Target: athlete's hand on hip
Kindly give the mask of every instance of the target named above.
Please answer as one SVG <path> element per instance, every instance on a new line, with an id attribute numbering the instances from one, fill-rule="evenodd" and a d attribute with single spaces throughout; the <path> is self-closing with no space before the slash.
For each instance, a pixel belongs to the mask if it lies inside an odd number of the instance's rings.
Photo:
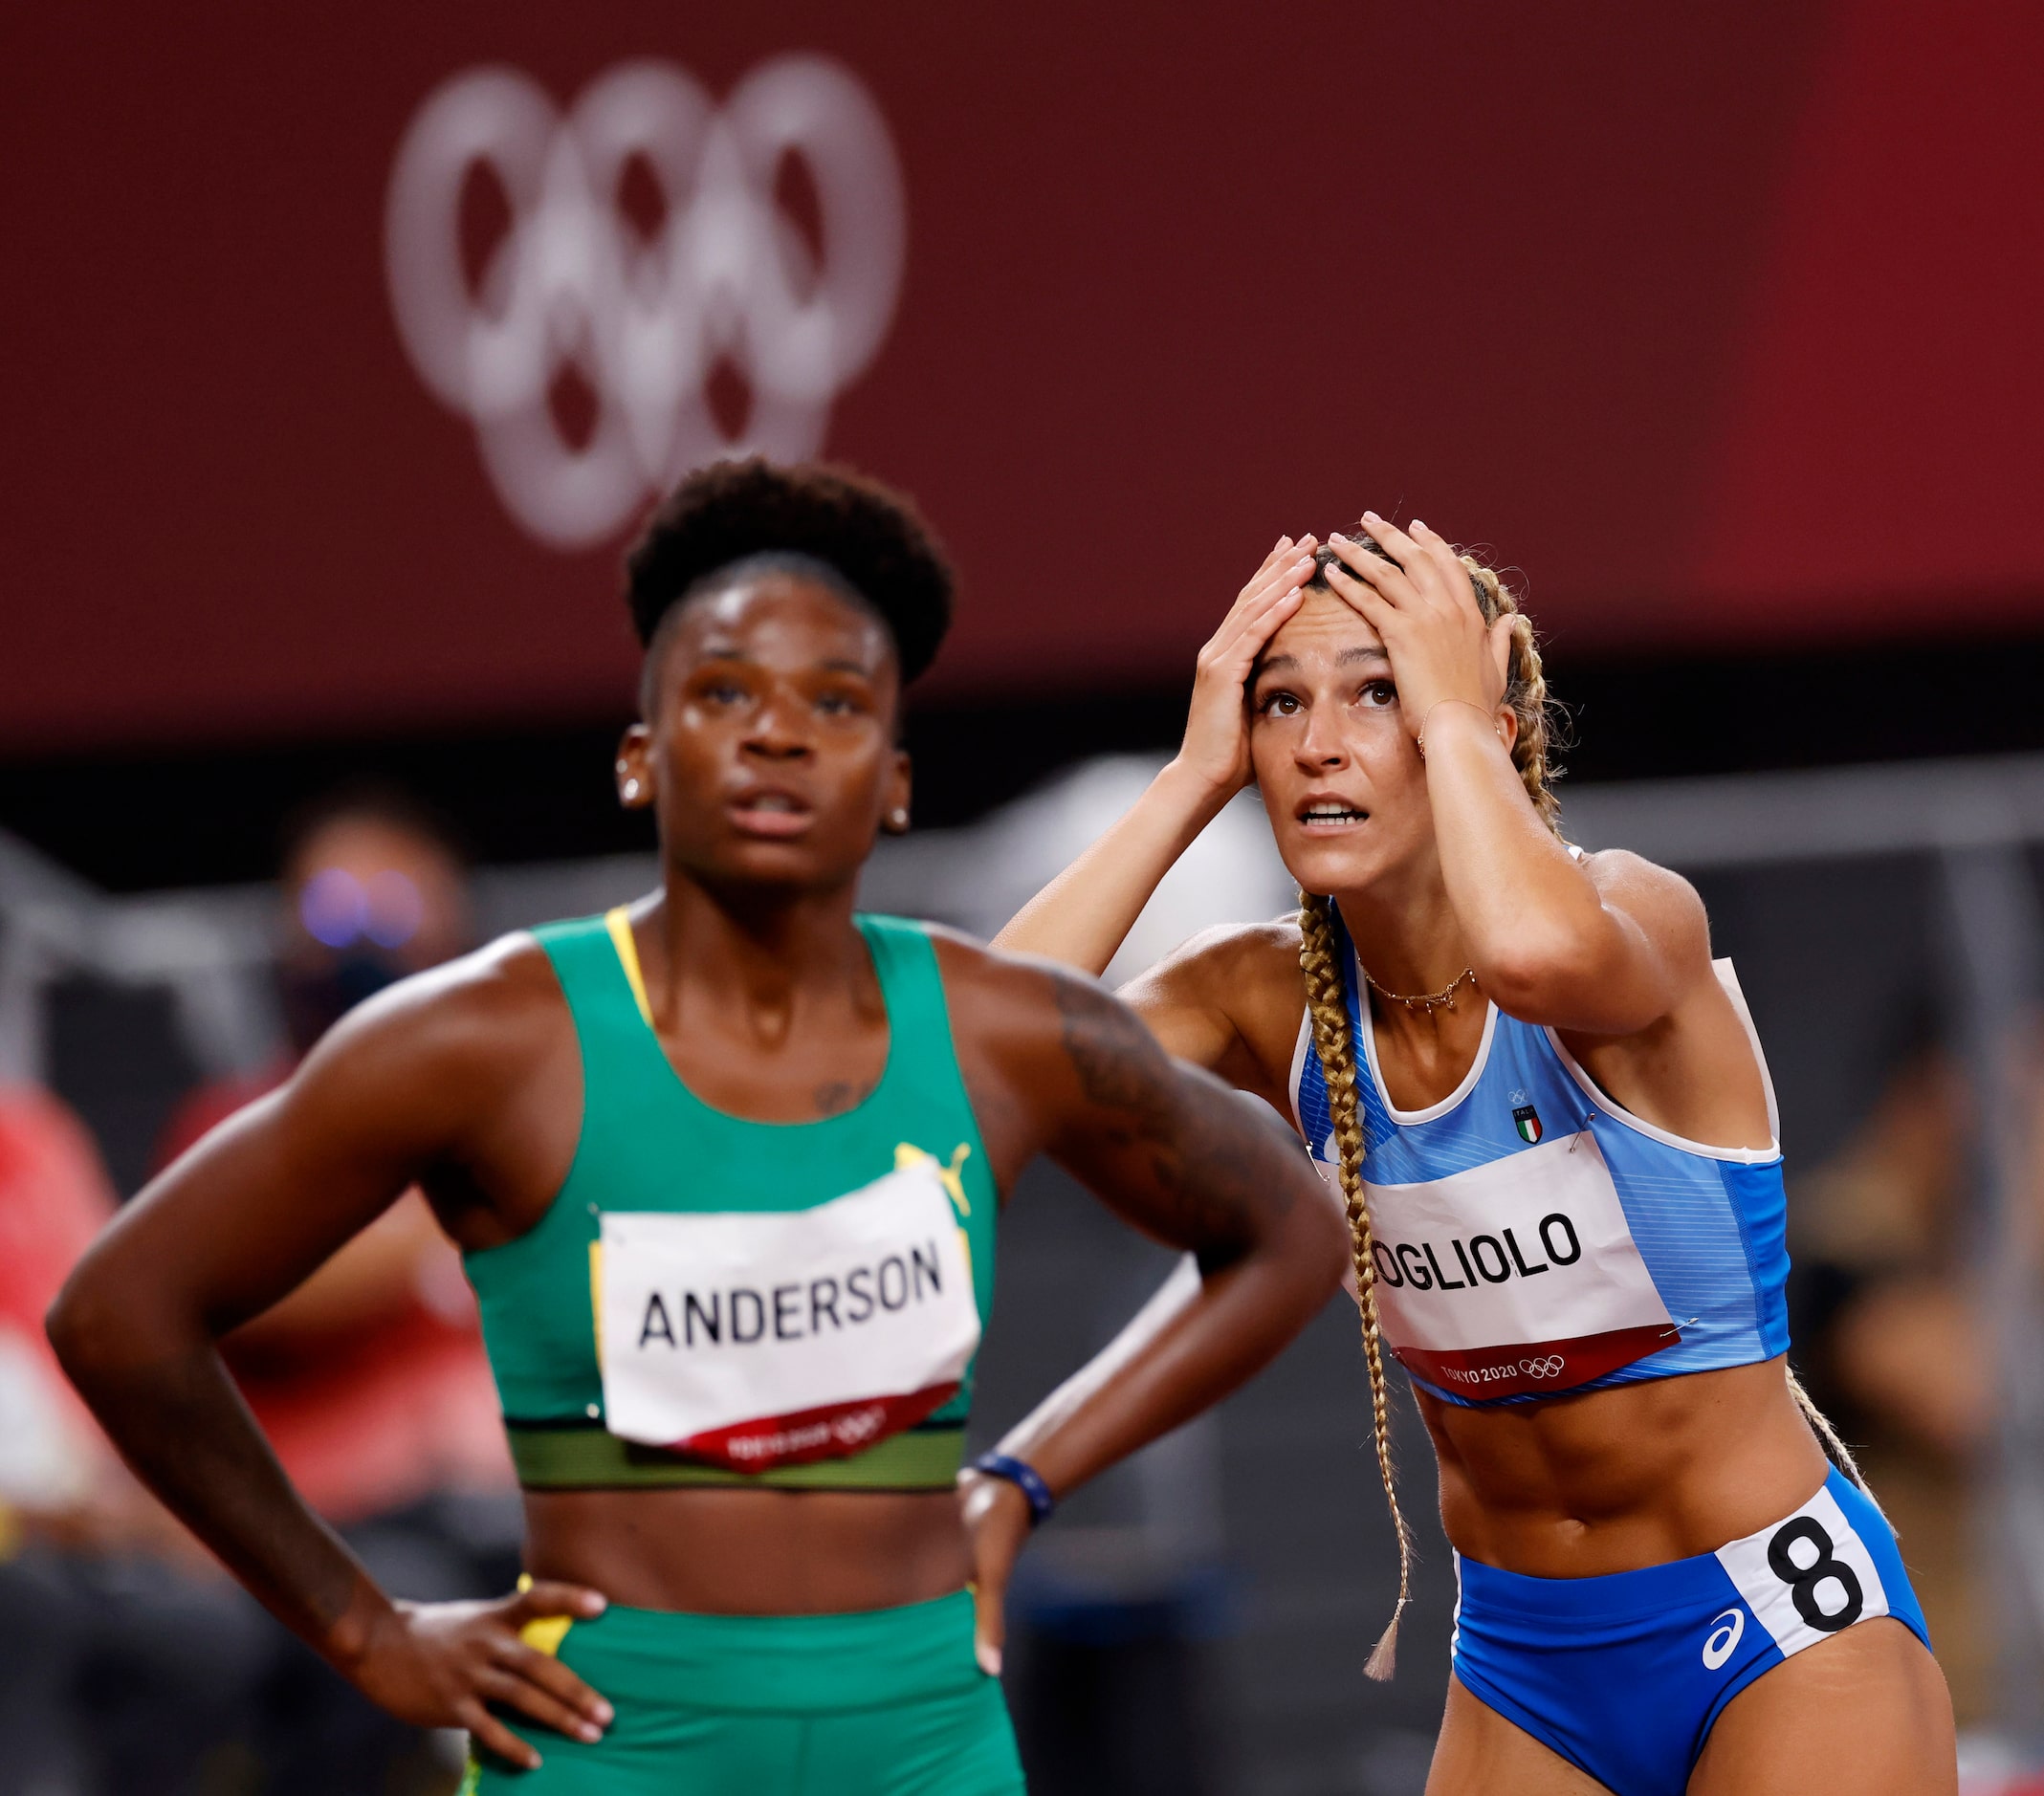
<path id="1" fill-rule="evenodd" d="M 1004 1596 L 1014 1565 L 1031 1531 L 1031 1510 L 1026 1497 L 1012 1481 L 968 1471 L 959 1475 L 958 1497 L 973 1564 L 976 1655 L 982 1671 L 993 1676 L 1000 1676 L 1004 1639 Z"/>
<path id="2" fill-rule="evenodd" d="M 1405 727 L 1417 739 L 1436 704 L 1456 700 L 1495 715 L 1506 690 L 1512 624 L 1508 616 L 1485 625 L 1469 576 L 1449 541 L 1416 519 L 1403 532 L 1368 511 L 1363 520 L 1389 560 L 1336 533 L 1329 538 L 1340 560 L 1325 571 L 1329 584 L 1378 632 L 1389 657 Z"/>
<path id="3" fill-rule="evenodd" d="M 1297 540 L 1283 536 L 1241 593 L 1218 630 L 1200 651 L 1185 735 L 1176 758 L 1179 766 L 1219 796 L 1231 796 L 1250 779 L 1250 766 L 1243 690 L 1256 660 L 1278 628 L 1300 608 L 1304 584 L 1312 577 L 1315 541 L 1309 535 Z"/>
<path id="4" fill-rule="evenodd" d="M 595 1618 L 606 1606 L 603 1596 L 581 1586 L 537 1581 L 513 1596 L 494 1601 L 421 1604 L 394 1603 L 371 1624 L 365 1644 L 350 1668 L 353 1680 L 369 1697 L 402 1719 L 426 1727 L 466 1729 L 476 1742 L 512 1765 L 529 1769 L 540 1764 L 540 1755 L 490 1710 L 494 1703 L 580 1741 L 595 1743 L 613 1718 L 612 1707 L 556 1657 L 520 1638 L 527 1623 Z"/>

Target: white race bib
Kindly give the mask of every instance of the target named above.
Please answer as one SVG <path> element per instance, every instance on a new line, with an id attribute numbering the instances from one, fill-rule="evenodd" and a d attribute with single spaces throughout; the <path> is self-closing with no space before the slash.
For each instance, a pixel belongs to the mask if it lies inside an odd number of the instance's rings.
<path id="1" fill-rule="evenodd" d="M 810 1210 L 762 1213 L 604 1213 L 597 1277 L 599 1343 L 606 1427 L 614 1435 L 742 1471 L 855 1454 L 930 1413 L 955 1393 L 981 1336 L 965 1239 L 935 1163 L 925 1159 Z"/>
<path id="2" fill-rule="evenodd" d="M 1681 1338 L 1634 1241 L 1607 1165 L 1592 1133 L 1586 1129 L 1433 1181 L 1366 1187 L 1375 1240 L 1376 1296 L 1384 1336 L 1403 1363 L 1430 1384 L 1476 1399 L 1571 1390 L 1673 1344 Z"/>

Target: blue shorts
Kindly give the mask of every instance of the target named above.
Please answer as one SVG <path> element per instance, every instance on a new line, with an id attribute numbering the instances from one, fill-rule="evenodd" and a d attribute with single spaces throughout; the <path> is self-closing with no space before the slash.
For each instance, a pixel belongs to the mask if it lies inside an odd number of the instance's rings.
<path id="1" fill-rule="evenodd" d="M 1929 1646 L 1925 1625 L 1886 1521 L 1870 1498 L 1835 1469 L 1822 1488 L 1793 1515 L 1715 1552 L 1620 1574 L 1570 1580 L 1528 1577 L 1462 1559 L 1452 1669 L 1466 1691 L 1620 1796 L 1681 1796 L 1713 1724 L 1730 1698 L 1784 1659 L 1858 1622 L 1891 1614 Z"/>

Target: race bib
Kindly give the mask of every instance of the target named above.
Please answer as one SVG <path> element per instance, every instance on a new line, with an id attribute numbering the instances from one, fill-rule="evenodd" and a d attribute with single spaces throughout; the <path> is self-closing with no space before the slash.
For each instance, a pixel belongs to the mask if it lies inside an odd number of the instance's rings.
<path id="1" fill-rule="evenodd" d="M 1634 1241 L 1611 1174 L 1593 1135 L 1586 1129 L 1433 1181 L 1366 1187 L 1375 1240 L 1376 1299 L 1384 1336 L 1403 1364 L 1440 1389 L 1480 1399 L 1563 1391 L 1584 1384 L 1681 1340 Z"/>
<path id="2" fill-rule="evenodd" d="M 965 1241 L 938 1163 L 924 1158 L 854 1192 L 805 1211 L 762 1213 L 604 1213 L 597 1275 L 599 1344 L 606 1427 L 613 1435 L 738 1470 L 754 1471 L 854 1454 L 924 1417 L 955 1394 L 981 1336 Z"/>

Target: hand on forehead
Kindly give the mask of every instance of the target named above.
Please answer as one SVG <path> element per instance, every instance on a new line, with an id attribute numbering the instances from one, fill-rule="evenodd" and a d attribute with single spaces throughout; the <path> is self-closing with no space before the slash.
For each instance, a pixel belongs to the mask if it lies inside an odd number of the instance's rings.
<path id="1" fill-rule="evenodd" d="M 1274 633 L 1258 663 L 1258 672 L 1276 667 L 1297 667 L 1304 669 L 1350 666 L 1365 659 L 1382 659 L 1385 648 L 1378 631 L 1347 601 L 1327 588 L 1308 587 L 1297 611 Z"/>

